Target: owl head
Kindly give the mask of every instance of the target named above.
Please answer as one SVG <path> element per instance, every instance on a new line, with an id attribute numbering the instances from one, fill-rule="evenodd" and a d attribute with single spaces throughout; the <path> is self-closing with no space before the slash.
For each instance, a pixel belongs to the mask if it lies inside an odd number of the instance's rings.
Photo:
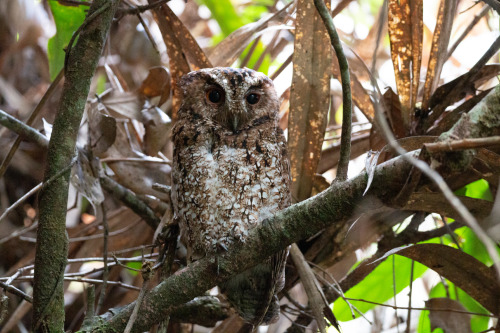
<path id="1" fill-rule="evenodd" d="M 262 73 L 246 68 L 240 69 L 219 67 L 190 72 L 181 78 L 178 85 L 182 93 L 182 105 L 178 113 L 179 118 L 190 115 L 220 126 L 235 133 L 262 122 L 276 121 L 279 108 L 277 96 L 272 81 Z"/>

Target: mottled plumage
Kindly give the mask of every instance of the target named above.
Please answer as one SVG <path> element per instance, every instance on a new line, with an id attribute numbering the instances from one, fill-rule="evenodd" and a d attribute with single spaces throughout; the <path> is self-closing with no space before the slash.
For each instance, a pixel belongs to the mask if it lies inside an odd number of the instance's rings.
<path id="1" fill-rule="evenodd" d="M 261 223 L 263 219 L 290 205 L 290 173 L 285 141 L 282 130 L 278 126 L 279 103 L 271 80 L 261 73 L 248 69 L 212 68 L 189 73 L 180 79 L 179 86 L 183 94 L 183 101 L 178 113 L 178 119 L 173 130 L 174 151 L 173 164 L 173 186 L 172 197 L 183 240 L 187 246 L 189 258 L 194 259 L 227 249 L 234 242 L 245 242 L 249 230 Z M 284 281 L 284 267 L 288 250 L 275 255 L 268 260 L 232 278 L 220 288 L 243 319 L 254 325 L 267 324 L 277 319 L 280 310 L 276 294 L 282 289 Z"/>

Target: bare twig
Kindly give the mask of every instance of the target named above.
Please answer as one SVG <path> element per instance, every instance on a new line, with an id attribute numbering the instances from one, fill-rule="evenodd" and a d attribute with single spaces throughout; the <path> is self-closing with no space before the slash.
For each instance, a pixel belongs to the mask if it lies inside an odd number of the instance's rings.
<path id="1" fill-rule="evenodd" d="M 447 59 L 450 58 L 458 46 L 473 28 L 488 12 L 491 8 L 487 5 L 485 5 L 481 10 L 480 12 L 475 15 L 473 20 L 471 22 L 457 39 L 454 43 L 450 48 L 446 57 Z"/>
<path id="2" fill-rule="evenodd" d="M 130 333 L 138 314 L 139 309 L 141 305 L 147 290 L 148 290 L 149 282 L 154 273 L 152 269 L 152 263 L 147 261 L 143 265 L 142 271 L 142 275 L 144 282 L 137 299 L 133 310 L 126 327 L 123 333 Z"/>
<path id="3" fill-rule="evenodd" d="M 33 298 L 17 288 L 13 286 L 3 282 L 0 282 L 0 287 L 9 292 L 22 298 L 27 301 L 31 303 L 33 302 Z"/>
<path id="4" fill-rule="evenodd" d="M 52 95 L 62 78 L 63 78 L 64 74 L 63 70 L 61 70 L 56 77 L 47 90 L 44 95 L 31 114 L 26 122 L 27 127 L 32 125 L 32 124 L 47 101 Z M 23 137 L 19 136 L 14 143 L 3 161 L 0 167 L 0 179 L 5 174 L 6 169 L 19 146 Z"/>
<path id="5" fill-rule="evenodd" d="M 458 140 L 446 141 L 425 144 L 426 149 L 430 152 L 449 151 L 469 149 L 473 149 L 490 147 L 495 146 L 500 146 L 500 136 L 491 136 L 493 137 L 479 138 L 467 138 Z"/>
<path id="6" fill-rule="evenodd" d="M 384 303 L 380 303 L 363 299 L 349 298 L 345 298 L 351 301 L 368 303 L 391 308 L 397 310 L 395 309 L 407 310 L 409 309 L 419 311 L 435 311 L 450 312 L 461 313 L 465 314 L 481 316 L 493 318 L 498 318 L 499 316 L 491 314 L 479 313 L 450 309 L 449 308 L 445 309 L 434 308 L 430 309 L 431 308 L 413 307 L 406 307 L 396 306 Z"/>
<path id="7" fill-rule="evenodd" d="M 108 243 L 109 229 L 107 221 L 106 208 L 105 210 L 104 204 L 101 204 L 102 219 L 103 230 L 104 228 L 103 237 L 103 282 L 97 306 L 95 312 L 97 315 L 102 308 L 105 298 L 108 279 L 109 272 L 108 263 Z"/>
<path id="8" fill-rule="evenodd" d="M 323 0 L 314 0 L 314 3 L 324 23 L 330 37 L 331 43 L 336 53 L 339 64 L 341 75 L 343 102 L 343 110 L 342 127 L 341 142 L 340 159 L 338 164 L 336 180 L 343 181 L 347 179 L 348 166 L 350 158 L 352 122 L 352 102 L 349 67 L 347 59 L 343 51 L 340 39 L 335 28 L 332 18 Z"/>
<path id="9" fill-rule="evenodd" d="M 312 270 L 307 263 L 302 253 L 295 243 L 291 245 L 290 253 L 291 257 L 298 272 L 309 300 L 309 305 L 313 313 L 320 332 L 326 332 L 326 323 L 324 318 L 323 309 L 325 305 L 328 305 L 317 280 Z"/>

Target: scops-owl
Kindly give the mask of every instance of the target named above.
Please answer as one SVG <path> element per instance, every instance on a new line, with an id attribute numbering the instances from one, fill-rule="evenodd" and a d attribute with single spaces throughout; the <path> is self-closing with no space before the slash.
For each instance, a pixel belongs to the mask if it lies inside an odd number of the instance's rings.
<path id="1" fill-rule="evenodd" d="M 272 81 L 263 74 L 249 69 L 211 68 L 188 73 L 179 80 L 179 87 L 182 92 L 182 103 L 178 113 L 178 119 L 172 131 L 174 146 L 172 176 L 172 197 L 176 218 L 179 222 L 182 239 L 188 248 L 188 256 L 193 259 L 224 251 L 233 243 L 244 243 L 250 229 L 259 225 L 265 218 L 290 205 L 290 171 L 284 135 L 278 124 L 279 103 Z M 285 263 L 288 249 L 274 255 L 266 261 L 233 277 L 220 287 L 230 303 L 245 321 L 255 326 L 274 322 L 279 316 L 279 304 L 276 294 L 283 288 Z"/>

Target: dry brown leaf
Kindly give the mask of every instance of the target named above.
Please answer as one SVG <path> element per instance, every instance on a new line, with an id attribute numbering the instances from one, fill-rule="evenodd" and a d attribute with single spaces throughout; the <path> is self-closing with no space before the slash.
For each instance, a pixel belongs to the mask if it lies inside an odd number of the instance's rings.
<path id="1" fill-rule="evenodd" d="M 104 197 L 99 178 L 99 174 L 95 174 L 99 170 L 94 170 L 91 166 L 92 161 L 89 161 L 85 155 L 79 151 L 77 161 L 72 169 L 71 178 L 71 182 L 78 192 L 86 198 L 92 206 L 96 215 L 99 211 L 97 207 L 104 201 Z"/>
<path id="2" fill-rule="evenodd" d="M 411 109 L 411 77 L 412 69 L 411 65 L 412 59 L 412 24 L 410 14 L 410 5 L 408 0 L 390 0 L 388 3 L 388 17 L 389 33 L 391 49 L 391 54 L 396 80 L 397 90 L 402 109 L 401 117 L 403 121 L 403 127 L 408 130 L 411 122 L 409 112 Z"/>
<path id="3" fill-rule="evenodd" d="M 497 313 L 500 304 L 500 290 L 497 278 L 493 270 L 478 260 L 462 251 L 446 245 L 427 243 L 429 244 L 419 244 L 400 249 L 393 250 L 391 254 L 399 254 L 419 262 L 433 270 L 445 278 L 453 282 L 455 285 L 463 290 L 477 301 L 490 312 Z"/>
<path id="4" fill-rule="evenodd" d="M 449 42 L 454 18 L 457 6 L 457 0 L 441 0 L 439 11 L 434 32 L 430 56 L 427 68 L 427 73 L 424 87 L 424 91 L 422 103 L 422 108 L 427 109 L 429 105 L 429 98 L 436 88 L 439 82 L 442 68 L 446 59 L 448 46 Z"/>
<path id="5" fill-rule="evenodd" d="M 154 67 L 149 70 L 147 78 L 142 82 L 141 86 L 138 91 L 144 97 L 150 99 L 155 97 L 160 96 L 160 99 L 157 105 L 160 106 L 166 102 L 170 96 L 171 90 L 171 78 L 170 73 L 167 68 L 162 66 L 157 66 L 159 67 Z"/>
<path id="6" fill-rule="evenodd" d="M 198 70 L 204 68 L 209 68 L 213 67 L 211 63 L 190 32 L 170 8 L 168 5 L 163 5 L 160 10 L 172 28 L 172 33 L 180 44 L 185 55 L 190 65 L 192 70 Z"/>
<path id="7" fill-rule="evenodd" d="M 317 169 L 317 173 L 323 173 L 329 170 L 334 168 L 338 163 L 339 158 L 340 154 L 340 143 L 326 149 L 322 150 L 320 160 Z M 361 134 L 353 137 L 351 141 L 351 160 L 365 153 L 370 149 L 369 144 L 369 134 Z"/>
<path id="8" fill-rule="evenodd" d="M 406 136 L 406 129 L 405 124 L 402 118 L 404 112 L 402 109 L 401 101 L 401 97 L 395 94 L 391 88 L 389 87 L 383 96 L 385 110 L 388 117 L 393 132 L 396 138 L 401 138 Z"/>
<path id="9" fill-rule="evenodd" d="M 293 56 L 293 74 L 290 101 L 290 108 L 288 130 L 288 144 L 290 155 L 292 179 L 292 196 L 294 200 L 300 201 L 310 197 L 314 176 L 320 158 L 330 100 L 330 76 L 332 72 L 332 47 L 324 25 L 312 2 L 299 1 L 297 7 L 297 17 L 295 25 L 295 50 Z"/>
<path id="10" fill-rule="evenodd" d="M 369 95 L 365 89 L 360 82 L 353 70 L 352 65 L 356 61 L 352 59 L 348 59 L 349 60 L 350 74 L 350 78 L 352 93 L 352 99 L 355 104 L 365 116 L 368 120 L 368 121 L 372 123 L 374 118 L 374 107 Z M 337 59 L 335 58 L 332 63 L 333 69 L 333 74 L 340 83 L 341 81 L 340 72 Z"/>
<path id="11" fill-rule="evenodd" d="M 167 52 L 169 59 L 169 66 L 173 82 L 172 107 L 172 111 L 171 118 L 175 121 L 176 117 L 176 113 L 180 106 L 180 94 L 176 85 L 181 76 L 185 75 L 191 71 L 190 67 L 188 63 L 181 43 L 177 37 L 174 26 L 177 22 L 178 18 L 171 11 L 167 4 L 153 10 L 154 16 L 162 34 L 163 39 L 167 48 Z M 148 0 L 149 4 L 155 3 L 155 0 Z"/>
<path id="12" fill-rule="evenodd" d="M 450 101 L 451 105 L 452 104 L 468 96 L 474 96 L 478 88 L 485 82 L 497 76 L 500 72 L 500 64 L 492 64 L 482 67 L 479 72 L 473 81 L 468 83 L 467 87 L 464 87 L 464 91 L 459 94 L 456 98 Z M 434 109 L 436 105 L 443 101 L 443 100 L 468 73 L 466 73 L 449 82 L 438 87 L 429 99 L 428 104 L 429 109 Z M 449 105 L 445 105 L 446 108 Z"/>
<path id="13" fill-rule="evenodd" d="M 140 111 L 142 106 L 137 93 L 133 92 L 121 92 L 117 90 L 112 90 L 102 94 L 100 97 L 100 102 L 104 105 L 106 109 L 113 117 L 118 118 L 125 118 L 132 119 L 140 121 L 142 117 Z"/>
<path id="14" fill-rule="evenodd" d="M 94 156 L 101 157 L 114 142 L 116 138 L 116 119 L 104 113 L 104 106 L 100 103 L 91 103 L 87 113 L 89 121 L 89 145 Z"/>
<path id="15" fill-rule="evenodd" d="M 288 10 L 293 3 L 293 1 L 271 16 L 262 18 L 261 20 L 243 26 L 233 32 L 213 48 L 209 53 L 209 57 L 213 65 L 224 67 L 231 66 L 236 61 L 243 51 L 249 44 L 253 40 L 262 34 L 269 26 L 272 21 L 277 21 L 281 23 L 288 15 L 289 11 Z M 279 27 L 273 26 L 272 29 L 281 28 L 289 28 L 284 26 Z"/>
<path id="16" fill-rule="evenodd" d="M 412 193 L 408 201 L 405 205 L 403 209 L 407 210 L 438 213 L 444 216 L 460 221 L 460 217 L 447 200 L 441 193 L 416 192 Z M 492 202 L 485 200 L 477 199 L 466 197 L 459 197 L 461 203 L 477 218 L 481 220 L 487 217 L 493 206 Z"/>
<path id="17" fill-rule="evenodd" d="M 154 156 L 164 147 L 170 136 L 171 120 L 162 110 L 157 107 L 151 107 L 143 110 L 142 112 L 145 131 L 143 142 L 144 151 L 147 155 Z"/>
<path id="18" fill-rule="evenodd" d="M 447 298 L 432 298 L 425 302 L 425 307 L 430 309 L 429 318 L 431 325 L 431 331 L 437 328 L 443 329 L 444 333 L 472 333 L 470 325 L 470 315 L 463 313 L 452 311 L 460 311 L 465 312 L 467 311 L 460 302 Z M 452 310 L 450 311 L 441 311 L 443 310 Z"/>

